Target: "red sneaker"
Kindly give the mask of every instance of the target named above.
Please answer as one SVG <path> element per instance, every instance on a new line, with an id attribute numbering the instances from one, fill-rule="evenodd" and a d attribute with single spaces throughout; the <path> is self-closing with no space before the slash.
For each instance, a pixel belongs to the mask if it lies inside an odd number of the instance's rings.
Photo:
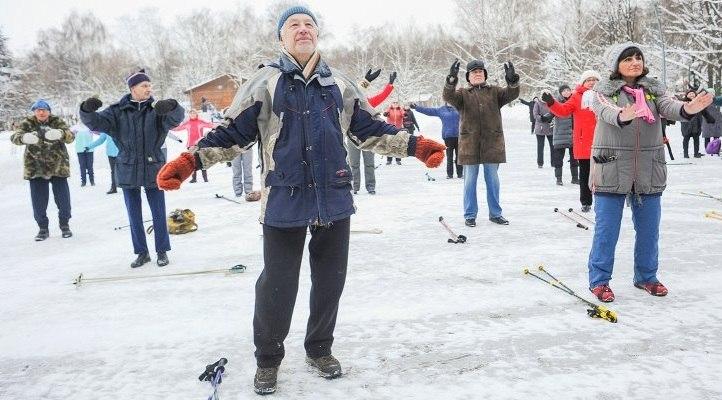
<path id="1" fill-rule="evenodd" d="M 668 289 L 662 284 L 658 282 L 649 282 L 647 283 L 635 283 L 634 286 L 638 288 L 642 289 L 646 291 L 653 296 L 657 296 L 662 297 L 668 295 Z"/>
<path id="2" fill-rule="evenodd" d="M 589 290 L 601 301 L 606 303 L 612 302 L 616 299 L 611 289 L 608 285 L 604 284 L 605 285 L 600 285 L 595 287 Z"/>

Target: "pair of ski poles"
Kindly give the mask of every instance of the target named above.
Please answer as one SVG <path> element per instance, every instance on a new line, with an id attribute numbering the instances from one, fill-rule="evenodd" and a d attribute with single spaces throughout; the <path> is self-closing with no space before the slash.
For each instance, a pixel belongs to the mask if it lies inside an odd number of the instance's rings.
<path id="1" fill-rule="evenodd" d="M 581 229 L 588 230 L 589 226 L 584 223 L 589 223 L 593 225 L 596 223 L 589 218 L 573 210 L 573 208 L 569 208 L 566 212 L 558 208 L 554 208 L 554 212 L 558 213 L 573 222 L 576 223 L 576 227 Z"/>
<path id="2" fill-rule="evenodd" d="M 588 315 L 593 318 L 600 318 L 613 323 L 617 323 L 617 316 L 615 312 L 604 307 L 591 302 L 577 295 L 574 291 L 559 280 L 540 265 L 537 269 L 551 279 L 547 279 L 532 272 L 527 267 L 523 271 L 525 275 L 530 275 L 541 281 L 546 283 L 578 299 L 591 308 L 586 311 Z"/>

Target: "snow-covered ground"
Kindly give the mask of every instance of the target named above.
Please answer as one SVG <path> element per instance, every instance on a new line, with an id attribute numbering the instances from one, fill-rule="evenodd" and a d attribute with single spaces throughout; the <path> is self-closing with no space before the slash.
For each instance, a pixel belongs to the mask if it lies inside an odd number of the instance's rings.
<path id="1" fill-rule="evenodd" d="M 631 286 L 634 235 L 629 209 L 625 213 L 612 286 L 618 299 L 609 307 L 619 313 L 619 324 L 587 318 L 583 304 L 522 273 L 522 268 L 542 264 L 588 300 L 586 262 L 592 235 L 552 212 L 554 207 L 579 209 L 578 191 L 565 168 L 564 187 L 556 187 L 547 152 L 545 169 L 536 169 L 534 138 L 530 135 L 526 107 L 504 109 L 508 162 L 500 168 L 502 206 L 510 226 L 488 223 L 481 180 L 479 226 L 463 227 L 461 179 L 446 180 L 444 167 L 430 172 L 437 181 L 427 181 L 422 163 L 406 158 L 401 166 L 380 166 L 377 172 L 377 196 L 359 193 L 352 229 L 382 228 L 383 234 L 352 234 L 348 277 L 337 324 L 334 353 L 344 365 L 345 377 L 329 382 L 312 374 L 304 363 L 303 340 L 308 309 L 309 275 L 306 258 L 295 313 L 275 399 L 637 399 L 642 398 L 721 399 L 722 327 L 720 221 L 704 219 L 704 212 L 722 207 L 714 200 L 681 195 L 683 191 L 722 194 L 717 177 L 722 163 L 716 156 L 692 159 L 693 165 L 669 165 L 669 186 L 664 194 L 659 276 L 671 292 L 666 298 L 655 298 Z M 127 222 L 121 194 L 107 195 L 109 171 L 103 149 L 95 152 L 96 187 L 80 188 L 75 155 L 71 153 L 72 239 L 60 239 L 54 203 L 50 204 L 51 238 L 36 244 L 28 184 L 22 180 L 22 149 L 10 144 L 6 133 L 0 135 L 0 203 L 3 207 L 0 303 L 0 399 L 203 399 L 210 386 L 196 379 L 206 364 L 224 356 L 230 360 L 220 393 L 223 399 L 251 399 L 254 367 L 252 335 L 254 283 L 263 266 L 258 203 L 237 204 L 214 198 L 215 193 L 232 196 L 230 168 L 221 165 L 209 170 L 210 183 L 188 184 L 166 196 L 167 209 L 190 208 L 197 214 L 198 232 L 172 237 L 171 265 L 161 270 L 153 263 L 134 271 L 128 267 L 133 258 L 129 231 L 112 229 Z M 214 275 L 71 285 L 74 277 L 133 276 L 231 267 L 239 262 L 250 267 L 246 273 L 232 276 Z M 441 214 L 469 243 L 452 245 L 437 220 Z M 438 138 L 439 120 L 417 115 L 423 132 Z M 669 131 L 680 161 L 682 148 L 678 126 Z M 183 149 L 178 143 L 169 143 L 171 157 Z"/>

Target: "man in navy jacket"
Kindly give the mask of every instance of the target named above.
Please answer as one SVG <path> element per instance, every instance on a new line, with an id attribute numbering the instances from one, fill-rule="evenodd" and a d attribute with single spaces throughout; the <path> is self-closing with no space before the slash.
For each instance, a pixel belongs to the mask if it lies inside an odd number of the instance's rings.
<path id="1" fill-rule="evenodd" d="M 285 354 L 283 342 L 289 332 L 298 286 L 299 273 L 307 229 L 311 234 L 309 248 L 312 286 L 309 317 L 305 342 L 306 360 L 322 377 L 335 378 L 342 374 L 340 363 L 330 354 L 339 302 L 344 285 L 348 259 L 350 217 L 355 211 L 351 189 L 352 177 L 343 143 L 345 134 L 360 149 L 397 157 L 414 156 L 433 168 L 442 163 L 444 146 L 424 138 L 411 136 L 405 131 L 382 121 L 354 82 L 328 66 L 317 51 L 318 29 L 315 16 L 305 7 L 291 7 L 278 20 L 278 37 L 282 45 L 281 59 L 260 69 L 239 90 L 222 123 L 198 143 L 198 147 L 166 165 L 157 177 L 161 189 L 176 189 L 196 169 L 205 168 L 234 156 L 223 150 L 235 147 L 245 151 L 257 141 L 261 147 L 262 182 L 261 217 L 264 239 L 264 268 L 256 284 L 256 301 L 253 325 L 257 370 L 254 380 L 254 390 L 260 395 L 275 392 L 278 368 Z"/>
<path id="2" fill-rule="evenodd" d="M 173 128 L 180 124 L 184 117 L 184 109 L 173 99 L 155 101 L 151 95 L 152 88 L 149 76 L 142 69 L 125 78 L 131 92 L 118 101 L 97 113 L 103 102 L 96 98 L 89 98 L 80 105 L 80 117 L 83 123 L 92 130 L 104 132 L 113 139 L 119 150 L 116 162 L 116 170 L 117 186 L 122 189 L 127 210 L 134 250 L 138 257 L 130 264 L 133 269 L 150 261 L 143 223 L 140 188 L 144 186 L 147 199 L 152 215 L 158 266 L 166 266 L 169 262 L 166 252 L 170 250 L 170 244 L 166 220 L 164 193 L 157 188 L 156 177 L 166 160 L 161 149 L 169 129 Z"/>

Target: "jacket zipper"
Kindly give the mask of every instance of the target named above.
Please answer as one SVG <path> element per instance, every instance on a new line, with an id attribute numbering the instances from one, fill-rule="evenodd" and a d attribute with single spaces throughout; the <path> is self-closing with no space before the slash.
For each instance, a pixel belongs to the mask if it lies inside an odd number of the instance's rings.
<path id="1" fill-rule="evenodd" d="M 306 155 L 308 151 L 312 151 L 312 144 L 308 146 L 308 140 L 309 138 L 307 134 L 309 130 L 307 127 L 308 121 L 310 117 L 310 111 L 308 107 L 307 95 L 308 83 L 312 81 L 314 77 L 312 76 L 308 82 L 303 82 L 303 99 L 304 103 L 303 120 L 304 139 L 303 154 L 303 159 L 306 159 L 305 155 Z M 323 221 L 321 217 L 321 205 L 316 183 L 315 170 L 315 164 L 313 160 L 313 153 L 309 159 L 312 182 L 312 188 L 316 197 L 317 207 L 317 221 L 323 225 Z"/>

